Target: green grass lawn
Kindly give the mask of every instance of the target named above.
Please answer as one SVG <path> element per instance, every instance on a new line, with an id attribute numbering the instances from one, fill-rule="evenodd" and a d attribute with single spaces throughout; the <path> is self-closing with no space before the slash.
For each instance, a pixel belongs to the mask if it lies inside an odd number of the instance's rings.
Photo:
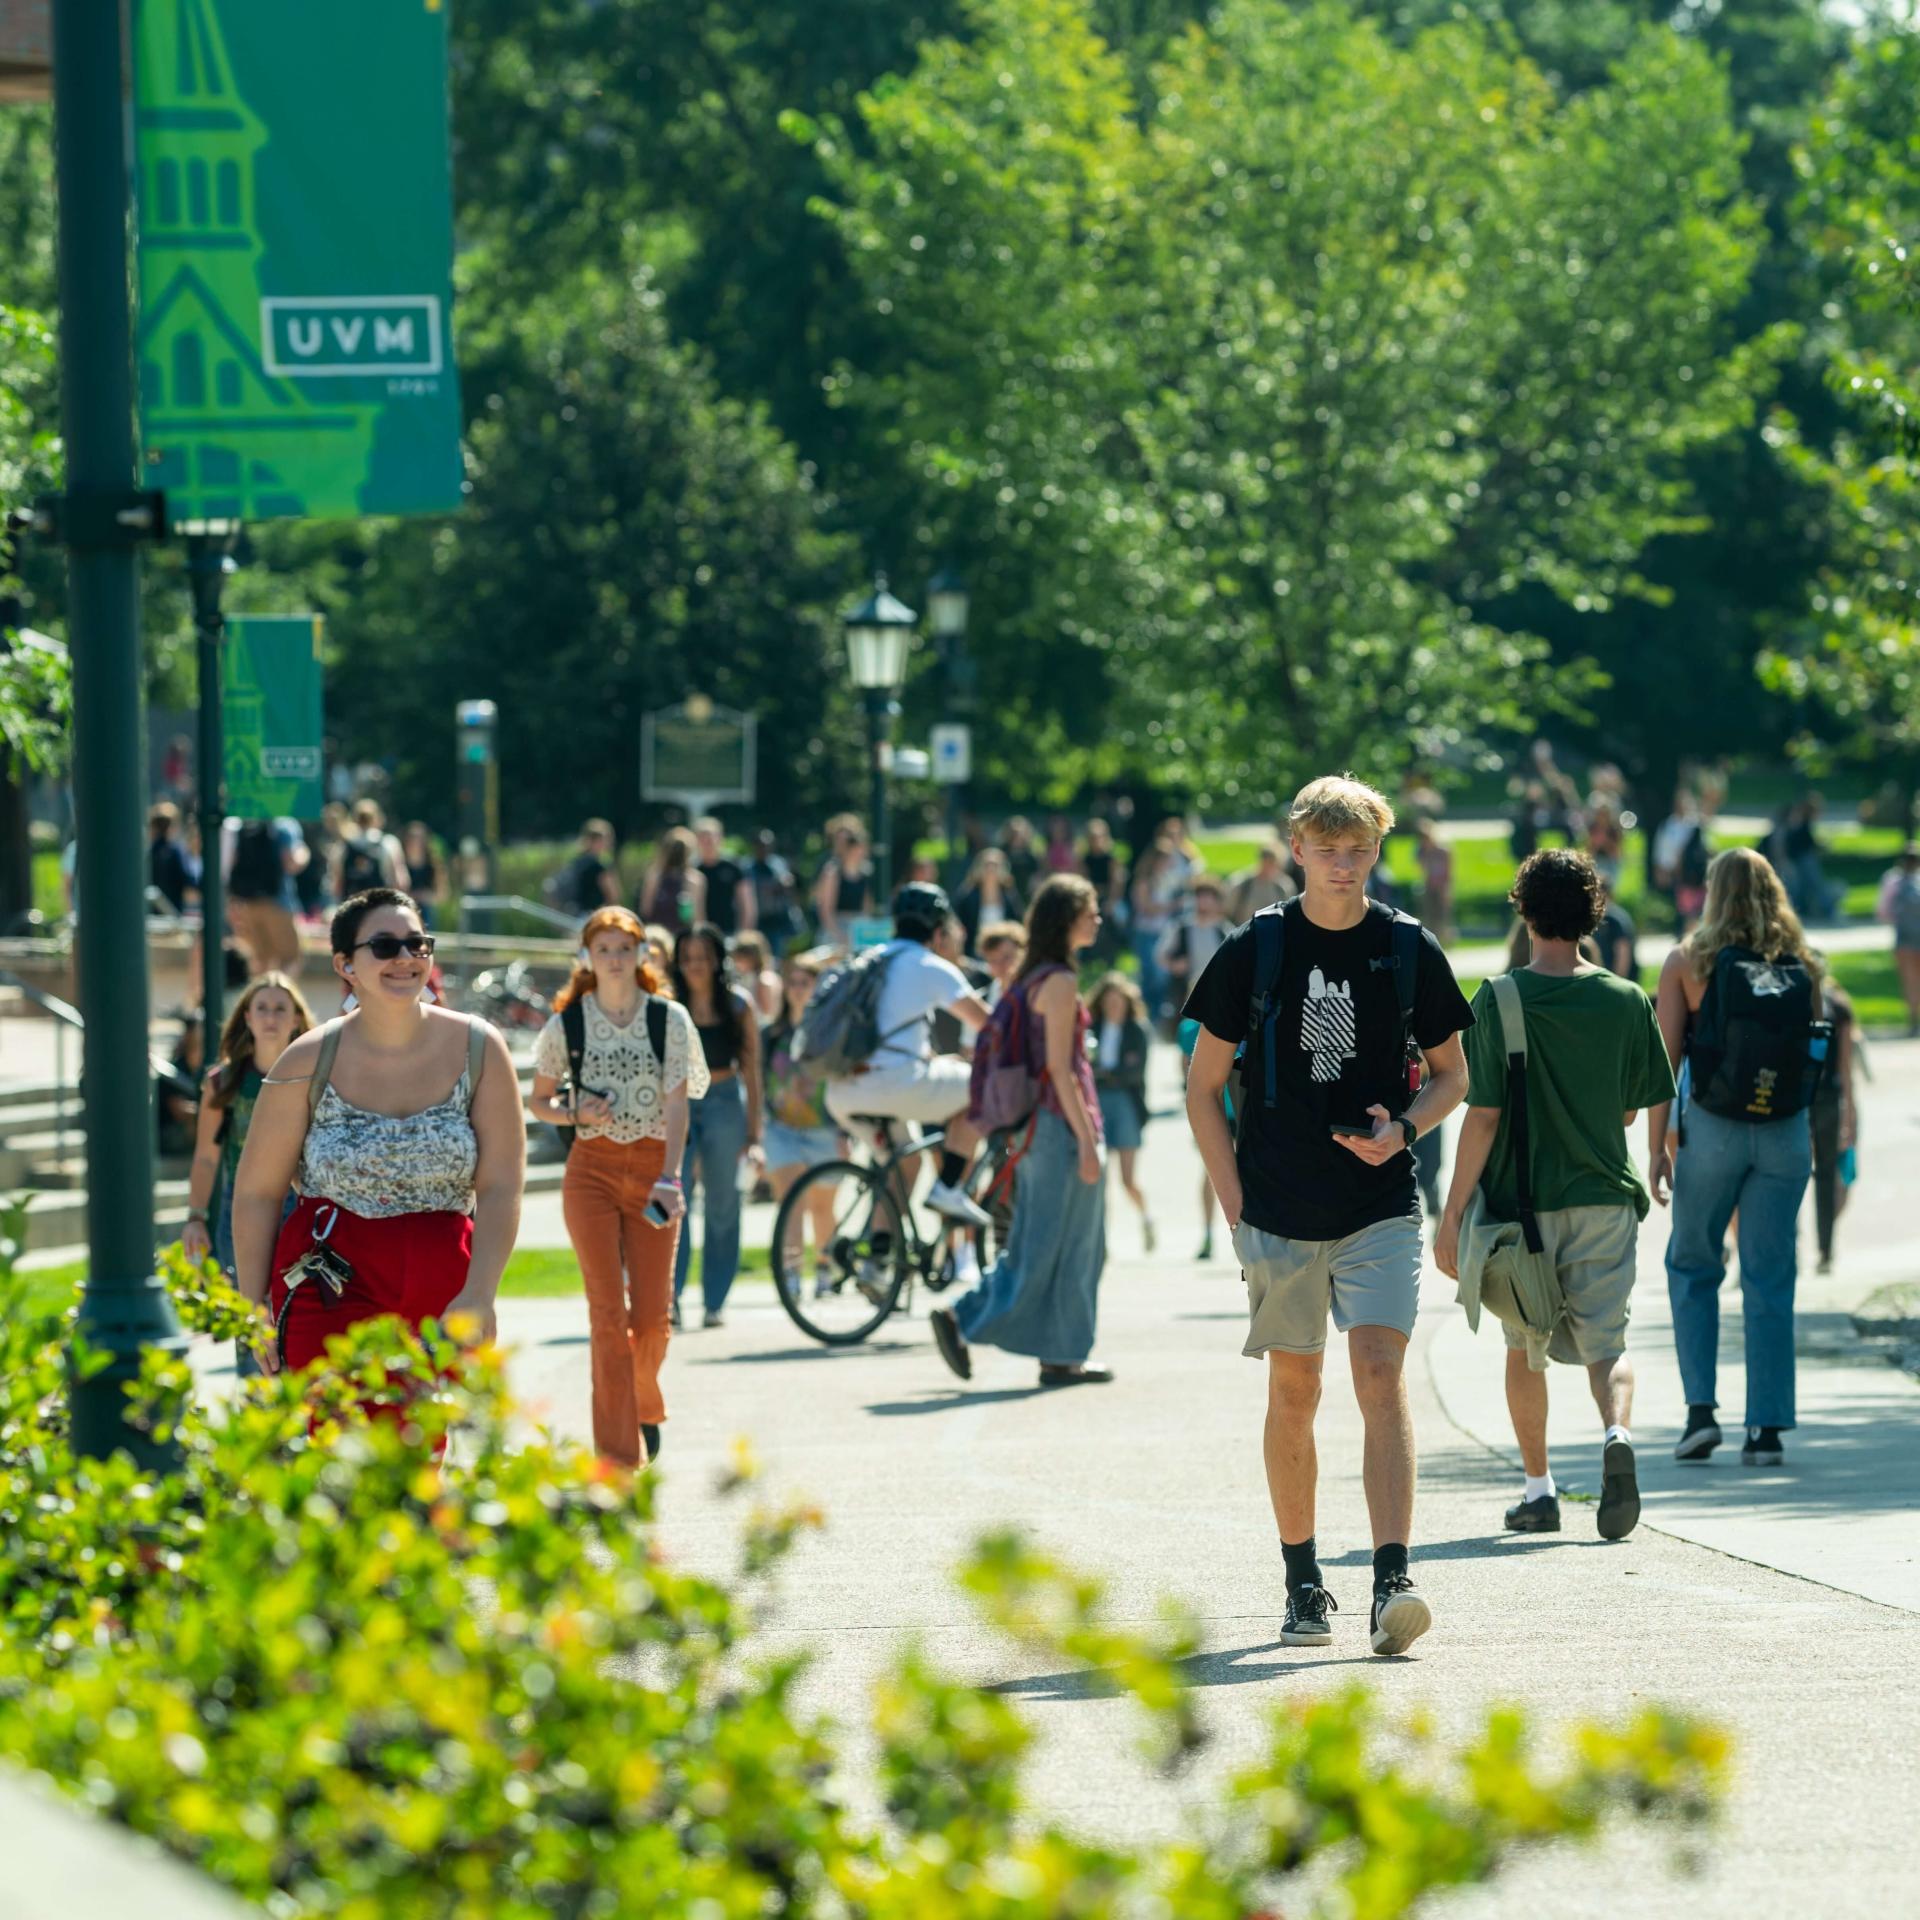
<path id="1" fill-rule="evenodd" d="M 1907 1019 L 1905 1004 L 1900 992 L 1895 963 L 1890 949 L 1865 952 L 1842 951 L 1827 957 L 1831 973 L 1853 1001 L 1860 1024 L 1865 1029 L 1904 1032 Z M 1482 976 L 1461 976 L 1459 987 L 1470 1002 L 1484 982 Z M 1648 968 L 1644 983 L 1651 994 L 1658 976 Z"/>
<path id="2" fill-rule="evenodd" d="M 527 1298 L 569 1297 L 581 1293 L 579 1266 L 570 1248 L 525 1248 L 517 1250 L 508 1262 L 501 1288 L 502 1297 Z M 32 1271 L 23 1276 L 28 1285 L 27 1304 L 30 1313 L 53 1313 L 63 1310 L 86 1278 L 86 1261 L 73 1261 Z M 742 1278 L 770 1279 L 769 1250 L 763 1247 L 743 1247 L 740 1272 Z M 701 1259 L 697 1249 L 689 1282 L 697 1281 Z"/>

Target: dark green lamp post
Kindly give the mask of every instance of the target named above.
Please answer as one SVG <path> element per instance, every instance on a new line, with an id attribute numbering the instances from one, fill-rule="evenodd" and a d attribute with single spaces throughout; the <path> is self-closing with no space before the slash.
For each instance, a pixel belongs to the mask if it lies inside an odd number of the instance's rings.
<path id="1" fill-rule="evenodd" d="M 892 896 L 889 778 L 891 756 L 891 729 L 919 616 L 888 591 L 885 575 L 877 576 L 873 593 L 843 617 L 853 684 L 861 691 L 867 716 L 875 870 L 880 909 L 884 912 Z"/>
<path id="2" fill-rule="evenodd" d="M 184 1353 L 186 1343 L 153 1266 L 153 1086 L 149 1058 L 142 668 L 138 603 L 139 543 L 165 533 L 163 505 L 138 489 L 128 255 L 128 115 L 123 97 L 126 15 L 121 0 L 60 0 L 53 10 L 61 391 L 67 492 L 47 507 L 54 531 L 68 549 L 76 804 L 79 998 L 86 1023 L 82 1078 L 87 1146 L 89 1271 L 77 1331 L 107 1365 L 71 1384 L 72 1435 L 79 1452 L 98 1457 L 124 1447 L 145 1464 L 163 1464 L 169 1454 L 126 1421 L 125 1389 L 149 1347 Z"/>

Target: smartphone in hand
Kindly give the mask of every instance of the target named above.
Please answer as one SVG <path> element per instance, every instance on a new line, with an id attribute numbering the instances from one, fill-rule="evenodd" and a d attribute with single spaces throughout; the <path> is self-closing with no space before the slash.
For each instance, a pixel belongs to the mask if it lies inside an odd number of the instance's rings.
<path id="1" fill-rule="evenodd" d="M 1358 1126 L 1339 1123 L 1330 1123 L 1330 1132 L 1337 1136 L 1359 1139 L 1370 1139 L 1374 1137 L 1374 1128 L 1370 1126 Z"/>

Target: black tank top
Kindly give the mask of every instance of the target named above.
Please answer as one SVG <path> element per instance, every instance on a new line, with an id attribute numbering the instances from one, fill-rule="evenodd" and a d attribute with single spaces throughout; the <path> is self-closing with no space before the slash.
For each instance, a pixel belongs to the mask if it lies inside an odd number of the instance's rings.
<path id="1" fill-rule="evenodd" d="M 739 1009 L 729 996 L 722 1003 L 720 1020 L 714 1025 L 695 1024 L 708 1070 L 715 1073 L 735 1069 L 739 1062 L 740 1047 L 738 1024 Z"/>

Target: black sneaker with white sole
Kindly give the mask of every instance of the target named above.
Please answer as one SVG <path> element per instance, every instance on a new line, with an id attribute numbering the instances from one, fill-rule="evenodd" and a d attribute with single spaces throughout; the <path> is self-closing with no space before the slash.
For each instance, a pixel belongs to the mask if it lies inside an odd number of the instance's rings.
<path id="1" fill-rule="evenodd" d="M 956 1318 L 950 1309 L 936 1308 L 928 1316 L 938 1351 L 952 1372 L 962 1380 L 971 1379 L 971 1361 L 967 1344 L 958 1327 Z"/>
<path id="2" fill-rule="evenodd" d="M 1678 1462 L 1703 1463 L 1721 1443 L 1723 1435 L 1711 1406 L 1690 1405 L 1686 1427 L 1674 1450 L 1674 1457 Z"/>
<path id="3" fill-rule="evenodd" d="M 1375 1589 L 1370 1618 L 1370 1645 L 1376 1655 L 1390 1656 L 1403 1654 L 1432 1624 L 1431 1610 L 1407 1573 L 1391 1574 Z"/>
<path id="4" fill-rule="evenodd" d="M 1784 1465 L 1784 1449 L 1781 1432 L 1778 1428 L 1748 1426 L 1741 1456 L 1742 1465 L 1752 1467 L 1779 1466 Z"/>
<path id="5" fill-rule="evenodd" d="M 1306 1584 L 1288 1591 L 1281 1641 L 1287 1645 L 1325 1645 L 1331 1642 L 1330 1612 L 1338 1610 L 1336 1601 L 1327 1590 L 1316 1584 Z"/>
<path id="6" fill-rule="evenodd" d="M 1609 1540 L 1625 1539 L 1637 1523 L 1641 1509 L 1634 1452 L 1629 1441 L 1618 1439 L 1605 1442 L 1603 1450 L 1602 1485 L 1596 1526 L 1600 1537 Z"/>
<path id="7" fill-rule="evenodd" d="M 1506 1510 L 1504 1517 L 1505 1529 L 1519 1533 L 1547 1533 L 1561 1531 L 1561 1514 L 1557 1495 L 1548 1494 L 1531 1499 L 1525 1499 Z"/>

